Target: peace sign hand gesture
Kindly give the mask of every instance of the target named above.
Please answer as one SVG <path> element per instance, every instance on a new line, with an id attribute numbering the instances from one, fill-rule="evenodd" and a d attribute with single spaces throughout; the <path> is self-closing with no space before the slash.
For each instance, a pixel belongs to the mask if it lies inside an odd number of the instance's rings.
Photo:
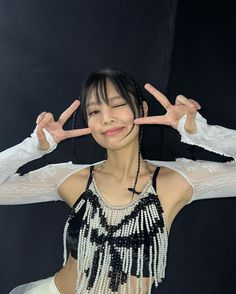
<path id="1" fill-rule="evenodd" d="M 176 129 L 177 129 L 180 118 L 187 113 L 187 117 L 184 128 L 187 132 L 192 134 L 197 132 L 197 128 L 195 120 L 197 111 L 201 108 L 198 102 L 187 98 L 182 95 L 177 95 L 174 105 L 170 103 L 166 96 L 159 91 L 150 84 L 145 84 L 145 89 L 154 96 L 157 100 L 166 110 L 166 114 L 158 116 L 149 116 L 135 119 L 134 122 L 136 124 L 162 124 L 171 126 Z"/>
<path id="2" fill-rule="evenodd" d="M 47 141 L 45 133 L 43 129 L 45 128 L 51 135 L 56 143 L 58 143 L 63 140 L 69 138 L 76 137 L 84 135 L 91 133 L 91 130 L 88 128 L 69 130 L 65 130 L 64 131 L 63 126 L 65 123 L 79 106 L 80 104 L 80 100 L 76 100 L 62 113 L 57 121 L 55 121 L 52 113 L 46 112 L 42 112 L 38 117 L 36 121 L 37 126 L 36 129 L 36 133 L 38 140 L 38 144 L 39 142 L 38 148 L 41 150 L 47 150 L 50 146 L 49 142 Z"/>

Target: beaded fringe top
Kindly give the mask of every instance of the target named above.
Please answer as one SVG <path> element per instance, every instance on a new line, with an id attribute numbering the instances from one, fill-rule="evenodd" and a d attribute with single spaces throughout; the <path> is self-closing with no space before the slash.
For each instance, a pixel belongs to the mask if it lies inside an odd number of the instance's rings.
<path id="1" fill-rule="evenodd" d="M 76 203 L 65 225 L 64 232 L 64 266 L 66 262 L 69 254 L 66 238 L 68 229 L 76 214 L 80 212 L 81 208 L 85 207 L 81 223 L 75 224 L 78 225 L 77 272 L 77 282 L 76 293 L 107 293 L 123 293 L 127 294 L 134 293 L 143 293 L 143 287 L 142 278 L 147 276 L 150 277 L 147 293 L 151 293 L 151 287 L 154 280 L 156 288 L 165 276 L 165 272 L 168 241 L 168 235 L 164 219 L 162 214 L 163 212 L 159 199 L 150 181 L 139 197 L 126 206 L 116 206 L 108 204 L 99 192 L 93 178 L 89 186 Z M 138 283 L 134 292 L 131 288 L 130 278 L 133 275 L 138 278 Z M 149 273 L 144 275 L 144 270 Z"/>

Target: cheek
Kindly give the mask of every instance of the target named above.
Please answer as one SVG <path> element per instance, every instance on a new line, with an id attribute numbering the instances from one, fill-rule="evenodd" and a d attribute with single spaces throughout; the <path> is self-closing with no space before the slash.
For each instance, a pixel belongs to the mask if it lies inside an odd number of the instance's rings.
<path id="1" fill-rule="evenodd" d="M 92 118 L 88 120 L 88 126 L 91 130 L 91 134 L 95 141 L 101 145 L 101 129 L 100 125 L 97 120 L 96 120 Z"/>
<path id="2" fill-rule="evenodd" d="M 89 118 L 87 122 L 88 128 L 91 128 L 89 129 L 93 130 L 96 124 L 92 121 L 94 120 L 89 120 Z"/>
<path id="3" fill-rule="evenodd" d="M 128 113 L 121 115 L 120 118 L 124 120 L 128 120 L 126 121 L 131 122 L 133 123 L 134 119 L 133 113 L 132 112 L 128 112 Z"/>
<path id="4" fill-rule="evenodd" d="M 119 119 L 121 121 L 128 124 L 133 124 L 134 118 L 134 116 L 131 110 L 132 109 L 128 109 L 121 111 L 121 109 L 118 113 L 117 111 L 117 116 Z"/>
<path id="5" fill-rule="evenodd" d="M 87 121 L 88 127 L 92 130 L 97 130 L 100 125 L 101 124 L 100 119 L 98 115 L 93 115 L 95 116 L 88 117 Z"/>

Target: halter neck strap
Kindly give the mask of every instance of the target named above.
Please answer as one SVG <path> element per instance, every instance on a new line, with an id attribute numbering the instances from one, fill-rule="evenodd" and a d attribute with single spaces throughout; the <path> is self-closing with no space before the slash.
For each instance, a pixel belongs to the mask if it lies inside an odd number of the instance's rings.
<path id="1" fill-rule="evenodd" d="M 160 168 L 161 167 L 156 167 L 156 168 L 153 174 L 152 181 L 152 185 L 155 191 L 156 191 L 156 179 L 158 175 Z"/>
<path id="2" fill-rule="evenodd" d="M 91 165 L 90 168 L 90 172 L 89 177 L 87 183 L 86 190 L 87 190 L 92 180 L 93 176 L 94 165 Z"/>

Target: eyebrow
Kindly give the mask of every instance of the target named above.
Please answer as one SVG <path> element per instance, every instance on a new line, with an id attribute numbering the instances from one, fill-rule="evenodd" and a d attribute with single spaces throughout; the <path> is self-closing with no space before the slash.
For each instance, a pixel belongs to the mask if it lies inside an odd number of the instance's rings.
<path id="1" fill-rule="evenodd" d="M 108 98 L 109 102 L 113 101 L 114 100 L 119 98 L 123 98 L 119 95 L 115 95 L 117 96 L 113 96 Z M 98 105 L 97 101 L 93 101 L 95 102 L 91 102 L 87 104 L 87 108 L 93 105 Z"/>

